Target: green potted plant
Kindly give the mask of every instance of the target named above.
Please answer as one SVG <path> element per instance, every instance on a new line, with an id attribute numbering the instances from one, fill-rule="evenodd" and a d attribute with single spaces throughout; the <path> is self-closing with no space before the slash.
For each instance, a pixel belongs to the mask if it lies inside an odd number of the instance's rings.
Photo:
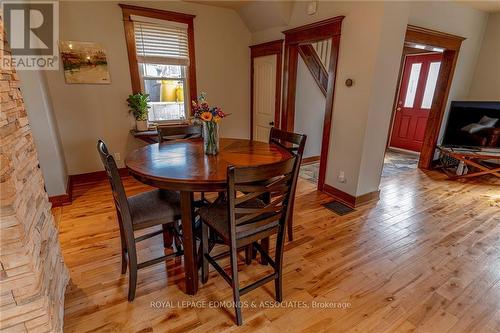
<path id="1" fill-rule="evenodd" d="M 148 105 L 149 99 L 149 94 L 137 93 L 133 95 L 129 95 L 128 100 L 127 98 L 128 105 L 136 120 L 136 127 L 137 131 L 147 131 L 149 126 L 148 125 L 148 109 L 151 107 Z"/>

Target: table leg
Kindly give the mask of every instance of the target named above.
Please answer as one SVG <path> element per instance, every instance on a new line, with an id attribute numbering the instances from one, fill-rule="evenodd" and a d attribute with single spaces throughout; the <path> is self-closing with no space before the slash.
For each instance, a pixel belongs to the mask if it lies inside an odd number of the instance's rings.
<path id="1" fill-rule="evenodd" d="M 193 200 L 193 193 L 189 192 L 181 191 L 181 203 L 182 219 L 183 241 L 184 252 L 185 274 L 186 293 L 190 295 L 196 295 L 198 288 L 198 272 L 197 261 L 196 240 L 194 234 L 194 218 L 193 220 L 194 213 L 192 204 Z"/>

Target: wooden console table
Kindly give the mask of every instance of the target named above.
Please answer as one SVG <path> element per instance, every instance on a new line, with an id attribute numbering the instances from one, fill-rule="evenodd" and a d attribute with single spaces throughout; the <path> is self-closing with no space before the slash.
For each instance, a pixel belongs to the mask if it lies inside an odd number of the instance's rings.
<path id="1" fill-rule="evenodd" d="M 486 160 L 491 160 L 493 159 L 500 160 L 500 151 L 486 151 L 458 148 L 444 147 L 438 146 L 438 150 L 444 155 L 458 160 L 462 162 L 468 167 L 472 167 L 479 170 L 473 172 L 461 175 L 453 174 L 443 166 L 443 170 L 451 179 L 470 178 L 490 174 L 500 178 L 500 166 L 489 163 L 485 163 Z"/>

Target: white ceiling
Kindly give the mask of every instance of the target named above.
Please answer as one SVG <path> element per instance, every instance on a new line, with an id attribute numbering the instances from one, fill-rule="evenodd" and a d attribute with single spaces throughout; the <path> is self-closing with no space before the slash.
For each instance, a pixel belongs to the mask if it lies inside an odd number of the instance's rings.
<path id="1" fill-rule="evenodd" d="M 219 7 L 233 9 L 233 10 L 237 10 L 244 6 L 248 3 L 254 1 L 252 0 L 220 0 L 216 1 L 206 0 L 185 0 L 183 1 L 202 4 Z"/>
<path id="2" fill-rule="evenodd" d="M 251 32 L 263 30 L 274 27 L 285 26 L 288 24 L 292 11 L 295 0 L 262 1 L 250 0 L 184 0 L 184 1 L 226 8 L 235 10 L 239 15 Z"/>
<path id="3" fill-rule="evenodd" d="M 500 12 L 500 0 L 482 1 L 466 1 L 456 0 L 459 2 L 464 5 L 483 11 L 493 13 Z"/>
<path id="4" fill-rule="evenodd" d="M 295 2 L 301 0 L 269 0 L 265 1 L 261 0 L 183 0 L 185 1 L 225 8 L 235 10 L 239 15 L 251 32 L 259 31 L 274 27 L 280 27 L 288 25 L 292 13 L 293 7 Z M 500 0 L 490 0 L 486 1 L 478 0 L 433 0 L 436 1 L 453 1 L 464 6 L 491 13 L 500 12 Z M 322 1 L 340 1 L 338 0 L 319 0 Z M 412 0 L 415 1 L 427 1 L 425 0 Z"/>

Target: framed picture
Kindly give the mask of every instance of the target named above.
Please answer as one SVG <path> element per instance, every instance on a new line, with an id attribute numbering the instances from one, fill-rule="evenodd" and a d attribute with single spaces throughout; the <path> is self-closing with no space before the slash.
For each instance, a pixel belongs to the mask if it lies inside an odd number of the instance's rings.
<path id="1" fill-rule="evenodd" d="M 61 57 L 64 68 L 65 81 L 69 84 L 109 84 L 111 83 L 106 54 L 101 44 L 92 42 L 64 41 L 60 41 L 60 49 Z"/>

